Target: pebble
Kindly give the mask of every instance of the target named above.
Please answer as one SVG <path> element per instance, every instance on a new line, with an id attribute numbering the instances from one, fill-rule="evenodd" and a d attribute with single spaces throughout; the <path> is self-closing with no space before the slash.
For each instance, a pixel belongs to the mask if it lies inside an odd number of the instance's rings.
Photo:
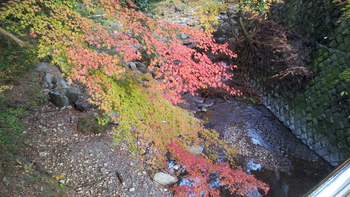
<path id="1" fill-rule="evenodd" d="M 101 170 L 100 170 L 102 174 L 106 175 L 109 174 L 108 170 L 105 168 L 101 168 Z"/>
<path id="2" fill-rule="evenodd" d="M 133 191 L 137 190 L 133 187 L 129 188 L 130 193 L 131 192 L 135 192 Z"/>
<path id="3" fill-rule="evenodd" d="M 174 170 L 179 170 L 180 166 L 178 165 L 176 165 L 172 168 L 174 168 Z"/>
<path id="4" fill-rule="evenodd" d="M 39 155 L 39 156 L 43 157 L 48 155 L 49 153 L 45 151 L 44 152 L 40 152 Z"/>

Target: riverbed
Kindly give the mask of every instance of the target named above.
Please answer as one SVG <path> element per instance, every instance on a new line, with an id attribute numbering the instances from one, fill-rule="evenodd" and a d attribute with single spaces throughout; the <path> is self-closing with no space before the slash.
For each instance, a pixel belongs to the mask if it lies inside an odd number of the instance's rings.
<path id="1" fill-rule="evenodd" d="M 209 98 L 195 97 L 188 95 L 184 97 L 188 104 L 181 106 L 188 110 L 192 111 L 196 117 L 203 119 L 207 128 L 213 129 L 220 133 L 221 137 L 234 147 L 236 147 L 239 152 L 236 159 L 238 164 L 243 166 L 245 171 L 254 175 L 259 179 L 269 184 L 270 190 L 267 196 L 274 197 L 295 197 L 302 196 L 325 177 L 331 170 L 330 164 L 325 161 L 293 135 L 291 131 L 278 120 L 278 118 L 262 105 L 258 104 L 249 104 L 232 99 L 228 100 L 224 100 L 219 98 Z M 250 196 L 256 196 L 256 193 L 251 193 Z M 223 196 L 230 196 L 230 194 L 223 194 Z"/>

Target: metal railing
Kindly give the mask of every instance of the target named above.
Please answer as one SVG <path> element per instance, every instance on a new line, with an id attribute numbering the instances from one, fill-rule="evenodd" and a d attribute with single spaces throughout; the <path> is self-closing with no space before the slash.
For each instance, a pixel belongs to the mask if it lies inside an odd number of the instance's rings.
<path id="1" fill-rule="evenodd" d="M 350 197 L 350 158 L 343 163 L 343 164 L 338 167 L 333 171 L 324 179 L 310 191 L 306 194 L 305 193 L 304 197 Z"/>

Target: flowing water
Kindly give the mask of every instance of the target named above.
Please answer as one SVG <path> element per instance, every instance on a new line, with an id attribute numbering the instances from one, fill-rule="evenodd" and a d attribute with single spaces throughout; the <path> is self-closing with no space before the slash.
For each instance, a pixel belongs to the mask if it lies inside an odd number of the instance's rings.
<path id="1" fill-rule="evenodd" d="M 295 197 L 302 196 L 326 176 L 331 170 L 331 166 L 317 155 L 298 139 L 294 136 L 290 130 L 286 127 L 267 109 L 262 105 L 252 105 L 234 100 L 225 101 L 221 99 L 205 99 L 198 97 L 193 97 L 187 96 L 188 105 L 183 107 L 196 112 L 196 116 L 204 120 L 208 128 L 214 129 L 229 143 L 236 147 L 241 152 L 237 157 L 237 162 L 243 166 L 244 170 L 248 173 L 254 174 L 257 178 L 269 184 L 270 190 L 267 196 L 276 197 Z M 257 196 L 257 193 L 252 192 L 248 196 Z M 230 196 L 230 194 L 223 194 L 223 196 Z"/>

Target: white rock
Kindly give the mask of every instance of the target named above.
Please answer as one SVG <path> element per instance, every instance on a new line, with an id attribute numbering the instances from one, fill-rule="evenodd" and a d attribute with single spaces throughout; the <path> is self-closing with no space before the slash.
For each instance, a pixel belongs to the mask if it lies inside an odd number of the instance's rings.
<path id="1" fill-rule="evenodd" d="M 40 157 L 44 157 L 48 155 L 49 153 L 45 151 L 44 152 L 40 152 L 39 155 Z"/>
<path id="2" fill-rule="evenodd" d="M 174 170 L 179 170 L 180 166 L 178 165 L 176 165 L 172 168 L 174 168 Z"/>
<path id="3" fill-rule="evenodd" d="M 129 188 L 129 190 L 130 192 L 134 192 L 136 190 L 134 189 L 136 188 L 133 187 Z"/>
<path id="4" fill-rule="evenodd" d="M 166 185 L 173 184 L 179 181 L 178 180 L 176 177 L 175 177 L 168 174 L 161 172 L 159 172 L 154 175 L 153 180 L 162 185 Z"/>

